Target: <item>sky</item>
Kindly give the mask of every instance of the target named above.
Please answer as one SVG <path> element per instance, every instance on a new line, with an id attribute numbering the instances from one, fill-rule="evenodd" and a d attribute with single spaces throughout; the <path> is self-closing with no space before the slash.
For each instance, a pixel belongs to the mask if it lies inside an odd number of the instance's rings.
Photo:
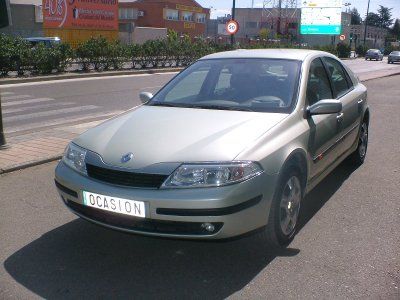
<path id="1" fill-rule="evenodd" d="M 212 7 L 211 12 L 211 17 L 215 18 L 218 16 L 223 16 L 230 13 L 232 5 L 233 0 L 195 0 L 204 7 L 208 8 Z M 392 13 L 393 18 L 400 18 L 400 0 L 370 0 L 370 12 L 376 12 L 380 5 L 387 6 L 385 7 L 393 8 Z M 343 3 L 351 3 L 350 8 L 356 7 L 363 18 L 366 15 L 368 0 L 343 0 Z M 236 7 L 251 7 L 251 0 L 236 0 Z M 258 0 L 254 0 L 254 7 L 262 7 L 263 1 Z M 300 4 L 301 0 L 298 0 L 299 5 Z"/>

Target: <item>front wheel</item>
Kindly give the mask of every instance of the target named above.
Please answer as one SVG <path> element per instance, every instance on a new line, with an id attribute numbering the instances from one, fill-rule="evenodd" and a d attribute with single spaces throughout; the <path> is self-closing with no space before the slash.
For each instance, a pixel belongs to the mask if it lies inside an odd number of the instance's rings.
<path id="1" fill-rule="evenodd" d="M 303 190 L 300 172 L 298 172 L 296 168 L 291 168 L 283 173 L 276 190 L 273 201 L 271 205 L 268 222 L 266 227 L 262 234 L 269 246 L 275 248 L 279 248 L 287 246 L 293 239 L 296 233 L 297 229 L 300 210 L 301 201 L 303 197 Z"/>
<path id="2" fill-rule="evenodd" d="M 350 162 L 354 165 L 360 165 L 364 163 L 367 151 L 368 145 L 368 133 L 369 135 L 368 128 L 368 121 L 364 120 L 360 128 L 360 130 L 358 140 L 358 145 L 356 151 L 353 152 L 349 157 L 349 162 Z"/>

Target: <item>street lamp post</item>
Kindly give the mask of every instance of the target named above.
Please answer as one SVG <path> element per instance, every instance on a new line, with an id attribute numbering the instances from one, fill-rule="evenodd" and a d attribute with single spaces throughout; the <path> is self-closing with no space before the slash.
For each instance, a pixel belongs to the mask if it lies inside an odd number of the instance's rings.
<path id="1" fill-rule="evenodd" d="M 236 4 L 236 0 L 233 0 L 232 9 L 232 20 L 235 20 L 235 14 Z M 235 39 L 234 34 L 231 34 L 231 45 L 233 46 L 235 42 Z"/>
<path id="2" fill-rule="evenodd" d="M 367 31 L 368 16 L 369 12 L 370 0 L 368 0 L 367 11 L 365 21 L 364 36 L 363 43 L 365 48 L 366 41 Z"/>

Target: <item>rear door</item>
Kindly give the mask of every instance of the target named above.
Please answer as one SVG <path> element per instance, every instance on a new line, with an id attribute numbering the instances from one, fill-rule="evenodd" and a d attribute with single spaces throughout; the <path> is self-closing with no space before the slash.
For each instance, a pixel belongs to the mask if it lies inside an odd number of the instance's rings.
<path id="1" fill-rule="evenodd" d="M 342 63 L 335 59 L 330 57 L 324 57 L 323 60 L 327 68 L 333 89 L 334 97 L 342 102 L 343 107 L 341 115 L 337 117 L 340 132 L 335 149 L 336 149 L 338 157 L 344 154 L 354 143 L 357 137 L 361 114 L 360 105 L 363 100 L 358 94 L 350 77 L 345 69 L 342 65 Z"/>

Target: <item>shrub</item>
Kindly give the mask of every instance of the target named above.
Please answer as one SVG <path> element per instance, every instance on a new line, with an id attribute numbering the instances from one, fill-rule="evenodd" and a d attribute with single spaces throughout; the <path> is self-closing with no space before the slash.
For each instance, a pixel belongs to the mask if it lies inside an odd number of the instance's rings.
<path id="1" fill-rule="evenodd" d="M 365 56 L 366 53 L 368 49 L 366 46 L 363 45 L 359 45 L 357 46 L 355 52 L 356 50 L 357 55 L 362 57 Z"/>
<path id="2" fill-rule="evenodd" d="M 338 43 L 336 47 L 337 56 L 340 58 L 348 58 L 350 57 L 351 49 L 350 45 L 343 43 Z"/>

